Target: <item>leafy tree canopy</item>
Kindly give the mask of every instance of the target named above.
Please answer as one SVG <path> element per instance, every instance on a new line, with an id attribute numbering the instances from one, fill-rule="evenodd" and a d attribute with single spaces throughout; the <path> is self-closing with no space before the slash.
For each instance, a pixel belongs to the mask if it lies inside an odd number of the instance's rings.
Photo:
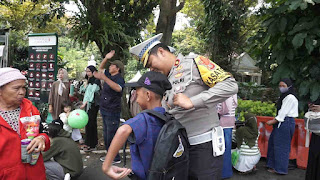
<path id="1" fill-rule="evenodd" d="M 320 95 L 320 48 L 320 25 L 320 0 L 310 0 L 306 1 L 302 0 L 289 0 L 285 1 L 281 0 L 274 0 L 269 2 L 272 4 L 271 8 L 266 8 L 262 9 L 260 18 L 263 22 L 259 31 L 250 41 L 252 45 L 252 51 L 259 59 L 259 63 L 260 67 L 273 72 L 272 81 L 275 84 L 279 82 L 281 78 L 287 77 L 295 80 L 296 91 L 298 91 L 300 108 L 302 109 L 306 107 L 307 102 L 316 100 Z"/>
<path id="2" fill-rule="evenodd" d="M 199 24 L 198 29 L 202 35 L 205 40 L 208 51 L 211 55 L 211 59 L 217 63 L 225 69 L 231 72 L 231 65 L 232 57 L 233 53 L 237 50 L 242 47 L 243 43 L 240 38 L 241 27 L 244 26 L 244 20 L 246 16 L 247 10 L 247 6 L 243 0 L 201 0 L 203 3 L 205 11 L 205 16 L 204 20 Z"/>
<path id="3" fill-rule="evenodd" d="M 86 46 L 91 42 L 95 42 L 99 48 L 100 52 L 102 56 L 108 53 L 112 49 L 116 50 L 116 57 L 126 63 L 126 58 L 129 55 L 127 50 L 130 44 L 134 44 L 134 40 L 139 40 L 141 31 L 147 24 L 151 13 L 154 7 L 158 4 L 158 0 L 143 0 L 139 1 L 133 0 L 122 0 L 116 1 L 108 0 L 104 1 L 96 0 L 92 0 L 88 1 L 84 0 L 77 0 L 75 1 L 80 11 L 70 18 L 71 29 L 70 36 L 83 45 Z M 45 22 L 53 17 L 54 13 L 58 15 L 62 14 L 66 11 L 62 6 L 53 10 L 51 14 L 45 14 L 37 17 Z M 54 0 L 53 2 L 69 2 L 69 0 Z"/>
<path id="4" fill-rule="evenodd" d="M 186 28 L 182 30 L 175 31 L 174 30 L 172 39 L 173 43 L 173 46 L 176 50 L 178 53 L 182 53 L 183 55 L 187 55 L 191 52 L 192 52 L 196 54 L 204 54 L 206 53 L 205 44 L 204 40 L 202 39 L 201 38 L 194 27 L 189 27 L 191 28 Z"/>

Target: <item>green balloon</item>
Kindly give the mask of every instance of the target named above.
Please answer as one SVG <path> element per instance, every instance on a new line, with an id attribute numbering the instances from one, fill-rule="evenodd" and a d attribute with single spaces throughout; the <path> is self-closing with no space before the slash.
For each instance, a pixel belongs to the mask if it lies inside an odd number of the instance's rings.
<path id="1" fill-rule="evenodd" d="M 74 110 L 69 114 L 68 119 L 68 124 L 73 128 L 79 129 L 83 128 L 87 125 L 88 121 L 88 115 L 85 111 L 80 109 L 75 109 L 77 110 Z"/>

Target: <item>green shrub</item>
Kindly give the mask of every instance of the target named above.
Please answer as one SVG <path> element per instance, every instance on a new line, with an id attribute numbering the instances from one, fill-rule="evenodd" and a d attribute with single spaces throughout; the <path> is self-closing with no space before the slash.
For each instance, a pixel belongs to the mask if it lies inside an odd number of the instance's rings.
<path id="1" fill-rule="evenodd" d="M 238 99 L 238 106 L 236 110 L 236 113 L 240 121 L 244 121 L 244 114 L 249 112 L 254 114 L 257 116 L 270 116 L 275 117 L 276 115 L 276 108 L 274 103 L 257 101 L 249 100 L 244 100 Z"/>
<path id="2" fill-rule="evenodd" d="M 244 121 L 244 114 L 249 112 L 254 114 L 257 116 L 268 116 L 275 117 L 276 115 L 276 108 L 275 103 L 267 102 L 256 101 L 250 100 L 246 100 L 238 99 L 238 106 L 236 110 L 236 115 L 237 115 L 239 120 L 242 121 Z M 298 119 L 299 118 L 303 118 L 305 113 L 300 111 Z"/>

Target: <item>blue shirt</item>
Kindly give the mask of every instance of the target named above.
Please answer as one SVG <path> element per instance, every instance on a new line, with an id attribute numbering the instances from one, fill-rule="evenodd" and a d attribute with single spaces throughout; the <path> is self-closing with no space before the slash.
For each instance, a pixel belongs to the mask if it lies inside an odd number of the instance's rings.
<path id="1" fill-rule="evenodd" d="M 106 114 L 103 112 L 120 112 L 121 110 L 121 100 L 122 94 L 125 84 L 125 82 L 123 78 L 120 73 L 117 74 L 113 76 L 106 70 L 105 69 L 105 74 L 109 79 L 118 84 L 122 87 L 122 91 L 120 92 L 118 92 L 114 90 L 106 83 L 103 84 L 103 88 L 101 92 L 100 99 L 100 110 L 102 114 Z"/>
<path id="2" fill-rule="evenodd" d="M 148 171 L 150 167 L 153 156 L 154 150 L 155 145 L 160 131 L 165 122 L 157 118 L 146 113 L 139 113 L 138 115 L 130 119 L 124 123 L 130 126 L 133 131 L 133 135 L 135 139 L 135 143 L 130 145 L 131 159 L 131 164 L 133 172 L 141 179 L 147 179 Z M 165 109 L 161 107 L 157 107 L 152 109 L 162 114 L 165 114 Z"/>

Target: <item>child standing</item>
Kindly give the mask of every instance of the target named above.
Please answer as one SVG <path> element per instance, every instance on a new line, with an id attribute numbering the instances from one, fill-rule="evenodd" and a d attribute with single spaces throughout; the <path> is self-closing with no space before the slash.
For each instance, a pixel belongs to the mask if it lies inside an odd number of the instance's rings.
<path id="1" fill-rule="evenodd" d="M 62 102 L 63 113 L 60 114 L 59 117 L 61 121 L 62 121 L 64 125 L 63 124 L 63 129 L 68 132 L 71 133 L 71 137 L 74 141 L 78 141 L 82 140 L 82 136 L 79 129 L 72 129 L 72 128 L 68 123 L 68 117 L 70 113 L 72 110 L 72 103 L 69 101 L 66 101 Z"/>
<path id="2" fill-rule="evenodd" d="M 136 116 L 128 120 L 118 129 L 110 146 L 102 167 L 103 172 L 114 179 L 120 179 L 128 175 L 131 171 L 130 169 L 117 167 L 118 166 L 112 166 L 112 162 L 120 149 L 128 139 L 129 135 L 134 139 L 130 146 L 132 170 L 137 177 L 142 180 L 147 178 L 153 155 L 153 150 L 157 140 L 160 131 L 163 125 L 163 121 L 147 114 L 148 113 L 140 113 Z M 162 97 L 166 90 L 171 89 L 171 85 L 166 76 L 158 72 L 151 71 L 146 73 L 135 83 L 128 85 L 137 88 L 137 102 L 140 106 L 142 110 L 148 109 L 152 109 L 162 114 L 165 114 L 165 109 L 161 107 L 161 103 Z"/>

